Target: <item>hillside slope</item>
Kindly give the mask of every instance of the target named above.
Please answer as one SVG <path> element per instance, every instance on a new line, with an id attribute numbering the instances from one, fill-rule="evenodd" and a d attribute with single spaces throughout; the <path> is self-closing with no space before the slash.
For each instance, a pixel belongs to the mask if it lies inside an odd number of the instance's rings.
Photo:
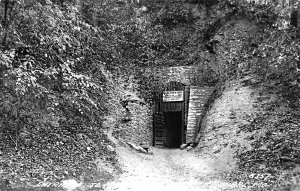
<path id="1" fill-rule="evenodd" d="M 225 170 L 225 179 L 240 180 L 254 190 L 299 190 L 300 145 L 299 140 L 299 93 L 298 66 L 294 62 L 296 56 L 288 52 L 296 53 L 299 41 L 294 35 L 293 30 L 283 31 L 272 29 L 265 25 L 258 24 L 242 17 L 236 17 L 225 24 L 212 39 L 216 42 L 214 46 L 216 63 L 215 70 L 220 72 L 221 78 L 225 79 L 222 86 L 218 90 L 219 96 L 211 102 L 206 115 L 202 120 L 201 129 L 198 135 L 200 139 L 197 150 L 209 158 L 214 158 L 215 166 L 220 166 Z M 289 58 L 289 62 L 282 61 L 280 57 Z M 273 32 L 265 33 L 268 29 Z M 280 35 L 281 42 L 277 41 Z"/>
<path id="2" fill-rule="evenodd" d="M 250 124 L 252 120 L 261 114 L 262 112 L 258 106 L 259 90 L 258 88 L 251 87 L 248 83 L 254 79 L 251 76 L 247 76 L 239 80 L 235 80 L 227 83 L 224 90 L 219 98 L 215 100 L 211 108 L 204 119 L 201 128 L 201 135 L 200 141 L 197 147 L 200 152 L 207 155 L 215 157 L 218 162 L 227 170 L 236 168 L 237 159 L 234 159 L 237 153 L 242 153 L 252 148 L 251 144 L 252 140 L 246 140 L 247 137 L 251 136 L 256 132 L 245 132 L 240 129 L 243 127 Z"/>

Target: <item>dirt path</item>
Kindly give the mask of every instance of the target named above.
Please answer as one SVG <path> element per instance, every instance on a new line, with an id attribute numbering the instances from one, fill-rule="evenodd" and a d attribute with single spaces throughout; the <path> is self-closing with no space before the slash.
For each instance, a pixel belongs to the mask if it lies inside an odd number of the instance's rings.
<path id="1" fill-rule="evenodd" d="M 209 161 L 202 159 L 194 152 L 189 152 L 176 149 L 165 149 L 151 148 L 154 154 L 152 155 L 148 155 L 136 152 L 124 147 L 118 147 L 117 150 L 120 162 L 125 172 L 117 179 L 109 183 L 104 186 L 105 191 L 125 191 L 129 190 L 133 191 L 146 190 L 167 191 L 215 191 L 232 190 L 236 191 L 241 190 L 245 191 L 246 189 L 239 186 L 235 183 L 231 183 L 225 182 L 217 178 L 218 170 L 209 165 Z"/>

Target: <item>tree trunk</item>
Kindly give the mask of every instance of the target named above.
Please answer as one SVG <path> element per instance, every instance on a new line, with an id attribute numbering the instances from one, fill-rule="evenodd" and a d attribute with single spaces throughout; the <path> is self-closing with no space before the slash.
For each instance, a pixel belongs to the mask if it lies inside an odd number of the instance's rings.
<path id="1" fill-rule="evenodd" d="M 11 22 L 12 9 L 13 10 L 15 3 L 15 1 L 11 0 L 4 0 L 4 12 L 2 24 L 4 31 L 4 33 L 1 45 L 2 45 L 2 48 L 5 48 L 7 44 L 7 39 L 9 31 L 9 27 Z"/>

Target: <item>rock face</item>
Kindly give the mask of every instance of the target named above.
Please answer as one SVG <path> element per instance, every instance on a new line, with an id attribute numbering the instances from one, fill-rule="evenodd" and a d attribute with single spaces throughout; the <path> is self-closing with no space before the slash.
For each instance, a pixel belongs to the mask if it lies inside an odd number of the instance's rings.
<path id="1" fill-rule="evenodd" d="M 141 142 L 146 142 L 151 145 L 153 133 L 152 128 L 152 110 L 150 105 L 144 101 L 144 99 L 139 95 L 138 90 L 138 85 L 134 78 L 133 74 L 127 78 L 126 83 L 121 80 L 124 84 L 120 83 L 120 87 L 116 87 L 116 90 L 112 90 L 111 95 L 112 100 L 110 102 L 110 112 L 103 124 L 105 128 L 109 129 L 113 128 L 112 135 L 116 138 L 125 140 L 137 144 Z"/>
<path id="2" fill-rule="evenodd" d="M 149 106 L 145 104 L 146 105 L 142 105 L 137 103 L 128 103 L 127 107 L 132 115 L 131 116 L 131 120 L 127 122 L 120 124 L 120 137 L 121 137 L 130 142 L 137 143 L 143 142 L 147 142 L 149 145 L 152 144 L 153 131 L 152 130 L 152 114 Z"/>

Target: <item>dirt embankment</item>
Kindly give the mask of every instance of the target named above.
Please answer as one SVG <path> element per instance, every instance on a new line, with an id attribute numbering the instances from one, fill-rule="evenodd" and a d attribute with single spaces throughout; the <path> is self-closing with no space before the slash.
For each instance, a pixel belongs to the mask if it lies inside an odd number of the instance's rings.
<path id="1" fill-rule="evenodd" d="M 299 111 L 292 107 L 290 102 L 282 96 L 283 92 L 278 86 L 280 85 L 279 80 L 261 82 L 257 76 L 253 75 L 246 75 L 248 76 L 227 83 L 221 96 L 215 100 L 211 108 L 203 120 L 201 132 L 201 138 L 197 148 L 204 158 L 209 158 L 216 168 L 232 172 L 233 178 L 242 182 L 251 187 L 252 190 L 292 190 L 295 186 L 299 189 L 299 183 L 300 147 L 299 136 L 300 132 L 299 127 L 300 123 L 299 116 Z"/>
<path id="2" fill-rule="evenodd" d="M 252 76 L 246 76 L 247 77 L 227 83 L 221 97 L 215 100 L 211 108 L 204 119 L 201 128 L 201 138 L 197 149 L 203 154 L 215 158 L 216 164 L 225 170 L 231 170 L 236 168 L 236 162 L 238 162 L 234 157 L 238 154 L 252 149 L 251 144 L 253 140 L 246 139 L 256 133 L 254 132 L 245 132 L 241 130 L 241 127 L 245 126 L 251 123 L 254 118 L 255 118 L 263 112 L 257 105 L 259 94 L 259 89 L 247 85 L 248 83 L 255 82 L 255 78 Z"/>

